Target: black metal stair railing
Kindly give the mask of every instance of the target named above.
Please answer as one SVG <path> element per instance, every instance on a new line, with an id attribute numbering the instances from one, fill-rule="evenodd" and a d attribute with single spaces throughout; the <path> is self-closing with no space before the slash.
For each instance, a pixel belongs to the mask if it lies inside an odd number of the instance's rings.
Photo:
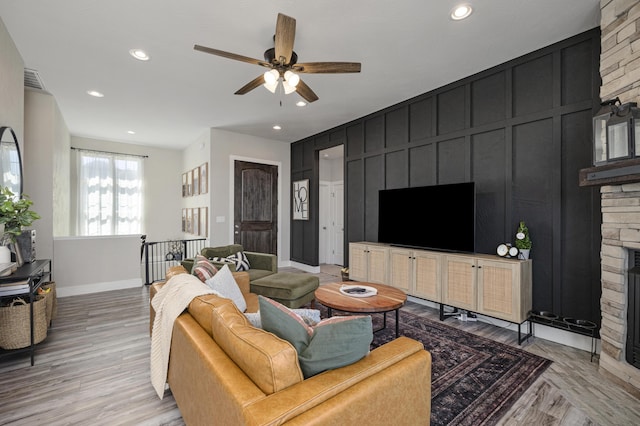
<path id="1" fill-rule="evenodd" d="M 141 262 L 144 268 L 144 275 L 145 285 L 149 285 L 165 279 L 167 269 L 173 266 L 180 265 L 183 259 L 192 258 L 204 248 L 206 238 L 194 239 L 172 240 L 152 242 L 146 241 L 146 235 L 141 235 Z"/>

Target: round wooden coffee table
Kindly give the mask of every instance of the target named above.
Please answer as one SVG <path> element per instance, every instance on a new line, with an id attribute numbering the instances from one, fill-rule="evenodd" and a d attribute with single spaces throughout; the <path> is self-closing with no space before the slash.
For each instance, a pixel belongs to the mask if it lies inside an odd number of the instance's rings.
<path id="1" fill-rule="evenodd" d="M 328 311 L 328 316 L 332 317 L 332 310 L 337 310 L 350 313 L 384 313 L 384 319 L 383 327 L 373 332 L 376 332 L 386 328 L 386 312 L 395 311 L 396 317 L 396 328 L 395 326 L 396 338 L 399 334 L 399 308 L 403 306 L 407 299 L 407 295 L 401 290 L 387 285 L 365 282 L 348 281 L 320 285 L 315 292 L 315 297 L 318 302 L 327 307 Z M 339 291 L 342 285 L 361 285 L 377 288 L 377 294 L 369 297 L 358 297 L 348 296 Z"/>

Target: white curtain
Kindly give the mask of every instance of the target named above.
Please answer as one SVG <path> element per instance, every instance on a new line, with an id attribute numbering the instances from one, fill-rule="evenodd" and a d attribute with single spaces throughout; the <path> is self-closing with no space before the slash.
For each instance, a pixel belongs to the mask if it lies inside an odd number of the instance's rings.
<path id="1" fill-rule="evenodd" d="M 142 157 L 80 150 L 77 155 L 78 165 L 78 221 L 77 225 L 78 235 L 89 236 L 137 234 L 142 232 L 143 197 L 143 170 L 144 162 Z"/>

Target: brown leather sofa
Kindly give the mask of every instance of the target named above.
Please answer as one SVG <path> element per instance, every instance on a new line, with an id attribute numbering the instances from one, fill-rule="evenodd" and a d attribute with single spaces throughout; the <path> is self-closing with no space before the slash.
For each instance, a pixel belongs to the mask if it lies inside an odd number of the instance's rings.
<path id="1" fill-rule="evenodd" d="M 187 310 L 178 317 L 173 328 L 167 382 L 187 425 L 351 425 L 356 424 L 379 425 L 429 425 L 431 392 L 431 357 L 420 342 L 405 337 L 400 337 L 371 351 L 369 355 L 354 364 L 321 373 L 305 380 L 302 375 L 295 350 L 291 344 L 263 330 L 251 326 L 243 315 L 230 300 L 212 294 L 194 298 Z M 258 308 L 257 296 L 249 292 L 249 278 L 246 272 L 233 273 L 247 301 L 248 311 L 256 312 Z M 151 285 L 150 293 L 151 299 L 163 283 Z M 151 325 L 155 312 L 151 307 Z"/>

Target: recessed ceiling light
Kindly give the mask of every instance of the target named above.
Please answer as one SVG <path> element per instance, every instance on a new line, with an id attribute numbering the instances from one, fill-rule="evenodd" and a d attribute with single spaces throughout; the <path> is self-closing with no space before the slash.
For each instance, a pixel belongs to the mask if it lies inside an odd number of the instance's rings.
<path id="1" fill-rule="evenodd" d="M 273 128 L 275 130 L 280 130 L 283 128 L 279 125 L 274 125 Z"/>
<path id="2" fill-rule="evenodd" d="M 130 130 L 126 132 L 128 133 L 129 134 L 133 135 L 137 132 Z"/>
<path id="3" fill-rule="evenodd" d="M 98 98 L 105 97 L 103 96 L 105 95 L 100 92 L 93 90 L 88 90 L 87 93 L 88 94 L 91 96 L 96 97 L 100 97 Z"/>
<path id="4" fill-rule="evenodd" d="M 142 61 L 146 61 L 150 59 L 149 55 L 143 50 L 139 49 L 133 49 L 129 50 L 129 52 L 134 58 Z"/>
<path id="5" fill-rule="evenodd" d="M 299 101 L 295 104 L 299 107 L 302 107 L 308 105 L 303 101 Z"/>
<path id="6" fill-rule="evenodd" d="M 455 6 L 451 11 L 451 19 L 456 20 L 461 20 L 466 18 L 471 15 L 471 14 L 473 10 L 470 4 L 462 4 Z"/>

